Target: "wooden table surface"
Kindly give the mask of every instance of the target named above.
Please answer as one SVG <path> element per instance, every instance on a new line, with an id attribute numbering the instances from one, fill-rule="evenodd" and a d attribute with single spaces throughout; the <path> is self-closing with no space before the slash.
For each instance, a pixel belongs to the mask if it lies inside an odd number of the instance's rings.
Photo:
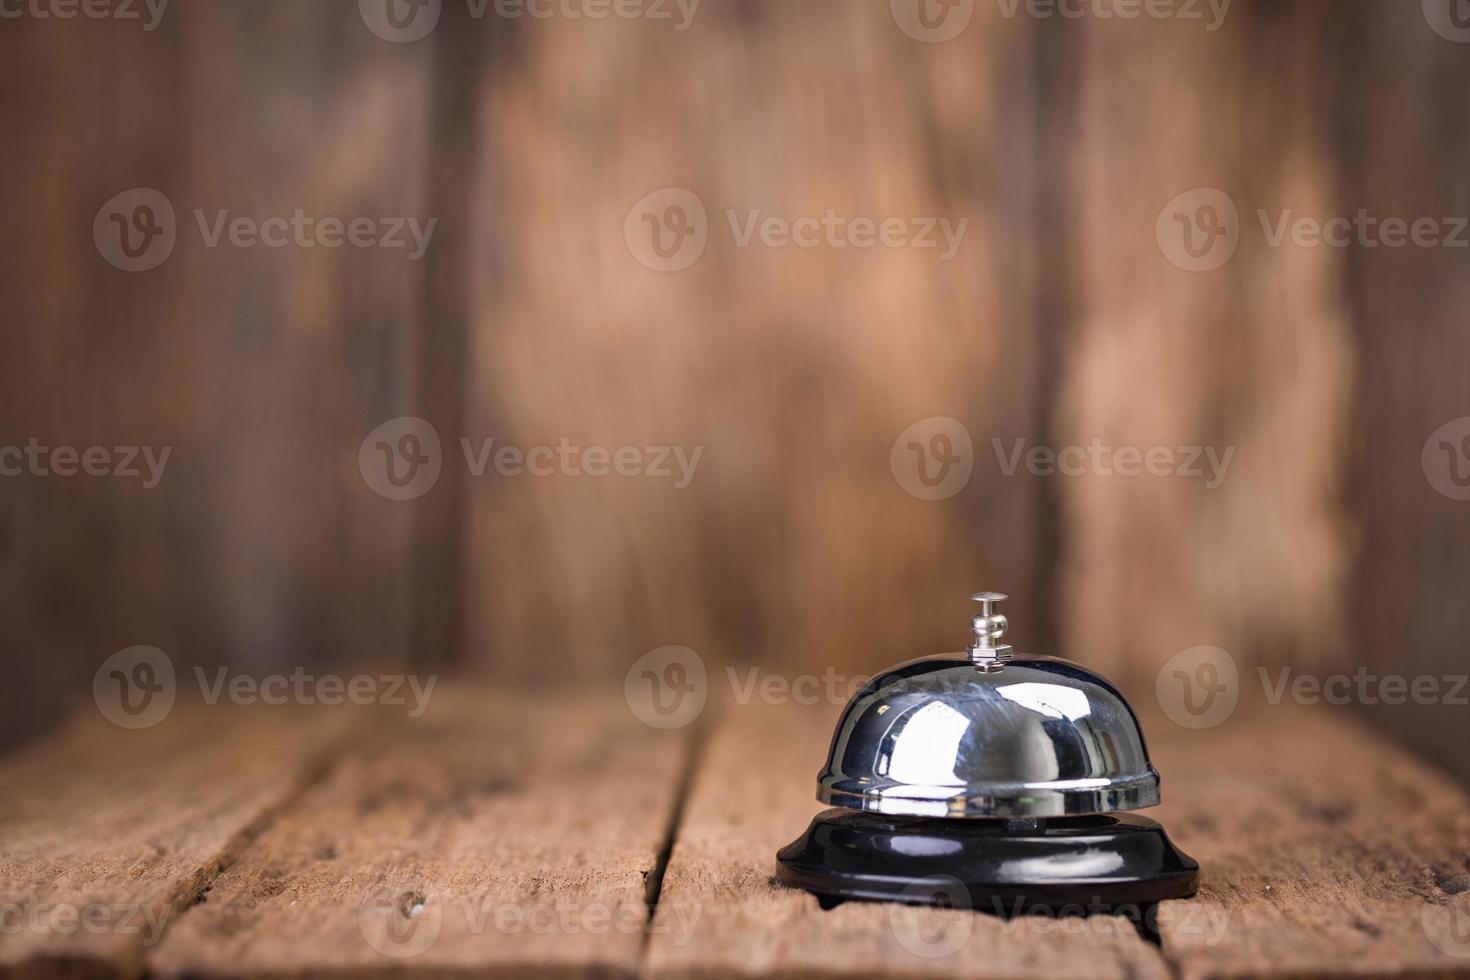
<path id="1" fill-rule="evenodd" d="M 856 976 L 1470 976 L 1470 805 L 1457 787 L 1333 709 L 1244 709 L 1212 731 L 1185 731 L 1161 717 L 1144 720 L 1167 802 L 1151 812 L 1203 867 L 1199 896 L 1147 911 L 1154 934 L 1128 917 L 1016 918 L 855 902 L 824 912 L 812 897 L 773 882 L 773 855 L 818 812 L 813 783 L 837 708 L 750 704 L 707 710 L 699 725 L 659 732 L 634 719 L 620 695 L 530 696 L 443 685 L 419 719 L 400 709 L 233 708 L 180 705 L 156 728 L 125 732 L 93 712 L 0 764 L 0 975 L 290 977 L 310 974 L 653 977 Z"/>

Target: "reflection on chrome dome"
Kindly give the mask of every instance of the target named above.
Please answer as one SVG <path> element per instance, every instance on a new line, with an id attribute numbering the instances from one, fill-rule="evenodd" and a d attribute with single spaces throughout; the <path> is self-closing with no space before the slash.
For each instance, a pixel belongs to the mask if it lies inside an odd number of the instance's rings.
<path id="1" fill-rule="evenodd" d="M 1143 808 L 1158 803 L 1158 778 L 1149 761 L 1136 718 L 1118 691 L 1106 680 L 1074 664 L 1052 658 L 1016 656 L 982 670 L 971 660 L 945 657 L 913 661 L 871 681 L 847 705 L 835 733 L 826 767 L 819 778 L 819 801 L 887 813 L 929 816 L 1046 816 Z"/>

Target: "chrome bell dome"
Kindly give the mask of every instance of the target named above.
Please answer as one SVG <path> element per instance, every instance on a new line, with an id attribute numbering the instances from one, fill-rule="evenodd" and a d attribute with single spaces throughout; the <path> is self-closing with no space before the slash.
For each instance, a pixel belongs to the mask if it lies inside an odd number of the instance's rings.
<path id="1" fill-rule="evenodd" d="M 1039 818 L 1142 809 L 1159 803 L 1159 777 L 1150 762 L 1138 720 L 1120 692 L 1105 679 L 1073 663 L 1056 658 L 1015 654 L 1001 642 L 1008 622 L 992 608 L 1006 596 L 980 592 L 981 613 L 971 623 L 975 639 L 966 653 L 913 660 L 874 678 L 845 706 L 818 782 L 818 801 L 835 806 L 893 815 L 951 818 Z"/>

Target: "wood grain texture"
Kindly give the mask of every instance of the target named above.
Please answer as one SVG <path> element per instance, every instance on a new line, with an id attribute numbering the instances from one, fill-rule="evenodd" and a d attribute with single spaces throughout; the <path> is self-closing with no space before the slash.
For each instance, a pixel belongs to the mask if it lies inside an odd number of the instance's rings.
<path id="1" fill-rule="evenodd" d="M 922 44 L 901 31 L 886 5 L 825 0 L 704 3 L 686 31 L 661 21 L 556 18 L 513 22 L 514 70 L 500 66 L 482 94 L 486 155 L 477 212 L 499 274 L 480 277 L 466 435 L 502 445 L 675 446 L 704 454 L 687 489 L 660 478 L 494 477 L 471 481 L 468 512 L 469 663 L 502 676 L 536 677 L 556 666 L 516 652 L 554 645 L 582 669 L 615 678 L 643 651 L 672 642 L 692 646 L 713 661 L 861 671 L 964 639 L 964 622 L 945 613 L 983 584 L 1016 593 L 1013 617 L 1041 625 L 1028 584 L 1044 554 L 1033 546 L 1040 505 L 1029 477 L 1004 478 L 995 465 L 988 438 L 1035 432 L 1041 362 L 1032 313 L 1040 258 L 1027 248 L 1035 188 L 1030 22 L 979 3 L 967 31 L 947 44 Z M 729 224 L 824 214 L 970 219 L 955 257 L 941 262 L 937 249 L 742 246 Z M 935 415 L 964 421 L 975 444 L 974 474 L 964 492 L 941 502 L 905 494 L 890 469 L 890 449 L 906 427 Z M 638 263 L 625 240 L 625 221 L 639 199 L 666 186 L 690 189 L 707 211 L 708 246 L 683 272 L 656 272 Z"/>
<path id="2" fill-rule="evenodd" d="M 1164 978 L 1169 974 L 1161 955 L 1125 918 L 1101 917 L 1058 919 L 1030 916 L 1007 920 L 979 912 L 927 910 L 880 903 L 847 903 L 824 912 L 812 895 L 777 883 L 773 877 L 776 850 L 798 836 L 822 806 L 814 801 L 815 782 L 837 713 L 836 709 L 752 704 L 733 709 L 717 726 L 697 774 L 666 873 L 644 972 L 656 978 L 779 977 L 839 976 L 1106 977 Z"/>
<path id="3" fill-rule="evenodd" d="M 170 447 L 162 482 L 146 491 L 138 479 L 19 477 L 0 480 L 0 602 L 8 657 L 0 740 L 35 732 L 85 695 L 92 669 L 111 652 L 140 642 L 162 647 L 182 663 L 398 662 L 408 645 L 413 511 L 372 494 L 357 471 L 357 449 L 372 427 L 391 417 L 423 411 L 419 364 L 426 265 L 406 259 L 406 249 L 232 246 L 226 233 L 212 247 L 198 223 L 304 215 L 312 219 L 427 215 L 431 46 L 394 46 L 368 32 L 354 2 L 202 2 L 168 5 L 156 31 L 132 21 L 19 17 L 0 31 L 0 104 L 15 133 L 0 150 L 7 185 L 3 290 L 8 324 L 0 337 L 0 445 Z M 93 218 L 114 195 L 136 186 L 156 189 L 171 201 L 178 233 L 172 254 L 152 271 L 127 272 L 108 265 L 93 242 Z"/>
<path id="4" fill-rule="evenodd" d="M 1361 329 L 1362 361 L 1355 415 L 1358 437 L 1351 469 L 1355 503 L 1362 521 L 1362 555 L 1352 587 L 1356 628 L 1350 649 L 1353 661 L 1381 674 L 1463 676 L 1467 673 L 1466 637 L 1470 635 L 1470 604 L 1465 601 L 1466 554 L 1470 552 L 1470 502 L 1441 492 L 1435 484 L 1461 496 L 1470 462 L 1461 443 L 1470 423 L 1443 433 L 1440 427 L 1470 416 L 1470 336 L 1463 313 L 1470 302 L 1470 248 L 1412 246 L 1353 250 L 1350 295 Z M 1470 131 L 1458 94 L 1470 87 L 1470 63 L 1465 47 L 1428 30 L 1419 18 L 1369 3 L 1355 20 L 1350 49 L 1363 67 L 1352 74 L 1346 98 L 1358 111 L 1345 115 L 1343 155 L 1348 176 L 1343 197 L 1351 214 L 1361 209 L 1378 218 L 1431 219 L 1447 234 L 1470 213 L 1470 176 L 1462 164 L 1470 150 Z M 1470 783 L 1470 711 L 1462 698 L 1458 703 L 1365 706 L 1372 722 Z"/>
<path id="5" fill-rule="evenodd" d="M 0 975 L 131 975 L 140 970 L 143 956 L 223 865 L 234 859 L 254 831 L 308 782 L 340 730 L 336 716 L 231 711 L 220 707 L 177 705 L 170 716 L 150 730 L 128 731 L 113 726 L 94 711 L 76 716 L 60 734 L 0 765 L 0 906 Z"/>
<path id="6" fill-rule="evenodd" d="M 481 17 L 452 2 L 429 39 L 399 46 L 372 35 L 352 1 L 173 4 L 152 33 L 126 22 L 19 18 L 0 34 L 0 102 L 17 135 L 0 148 L 8 195 L 0 286 L 14 327 L 0 334 L 0 443 L 171 445 L 170 473 L 155 492 L 122 481 L 0 481 L 0 613 L 6 649 L 49 651 L 10 659 L 0 742 L 39 730 L 113 649 L 151 641 L 184 660 L 285 664 L 322 659 L 462 663 L 503 678 L 547 678 L 559 669 L 530 651 L 554 644 L 583 670 L 614 678 L 644 649 L 679 641 L 720 662 L 857 671 L 958 643 L 953 602 L 981 585 L 1015 593 L 1010 615 L 1032 648 L 1084 655 L 1129 682 L 1193 643 L 1223 644 L 1245 662 L 1413 658 L 1416 670 L 1452 672 L 1467 628 L 1457 599 L 1464 512 L 1420 481 L 1414 455 L 1436 424 L 1465 415 L 1460 250 L 1268 248 L 1255 213 L 1464 213 L 1461 47 L 1434 34 L 1420 16 L 1358 1 L 1232 4 L 1218 32 L 1197 21 L 1009 16 L 984 3 L 954 41 L 925 45 L 904 34 L 884 5 L 805 0 L 703 4 L 686 31 L 665 20 Z M 205 248 L 194 211 L 266 217 L 300 208 L 313 214 L 437 216 L 437 243 L 418 265 L 393 252 Z M 467 478 L 458 437 L 516 445 L 677 445 L 705 450 L 693 485 L 679 492 L 658 478 Z M 923 249 L 738 247 L 726 212 L 790 218 L 832 209 L 845 215 L 969 218 L 964 245 L 948 264 Z M 998 447 L 1090 445 L 1234 448 L 1224 487 L 1173 478 L 1004 476 Z M 400 413 L 431 418 L 445 440 L 446 473 L 432 498 L 396 505 L 365 490 L 353 457 L 370 427 Z M 152 273 L 126 274 L 100 261 L 88 230 L 100 203 L 131 186 L 155 186 L 173 199 L 183 234 L 172 258 Z M 1175 269 L 1157 250 L 1153 222 L 1172 193 L 1208 184 L 1233 194 L 1247 235 L 1231 264 L 1208 274 Z M 661 186 L 689 186 L 708 206 L 713 241 L 692 269 L 660 275 L 637 264 L 622 237 L 635 200 Z M 942 503 L 913 500 L 888 472 L 888 451 L 905 425 L 936 414 L 961 418 L 973 436 L 975 473 L 966 491 Z M 1384 724 L 1454 766 L 1465 713 L 1385 715 Z M 1364 631 L 1360 654 L 1335 641 L 1355 615 Z"/>
<path id="7" fill-rule="evenodd" d="M 173 183 L 178 164 L 169 155 L 177 51 L 138 25 L 80 19 L 7 19 L 0 34 L 0 108 L 13 135 L 0 144 L 0 166 L 6 190 L 0 236 L 7 258 L 0 279 L 6 326 L 0 330 L 0 445 L 102 446 L 179 444 L 173 399 L 186 383 L 163 352 L 188 331 L 166 321 L 148 299 L 158 293 L 106 265 L 92 242 L 95 212 L 113 195 L 135 185 Z M 158 618 L 191 605 L 191 584 L 173 576 L 169 557 L 188 550 L 171 534 L 169 482 L 145 492 L 139 479 L 10 478 L 0 480 L 0 597 L 6 683 L 0 686 L 0 745 L 58 724 L 72 701 L 85 699 L 91 673 L 104 657 L 134 642 L 170 643 L 152 634 Z"/>
<path id="8" fill-rule="evenodd" d="M 1201 894 L 1157 909 L 1158 946 L 1144 939 L 1127 918 L 1003 920 L 987 914 L 852 902 L 824 912 L 813 897 L 773 881 L 774 854 L 820 810 L 811 793 L 837 707 L 726 704 L 686 784 L 690 732 L 654 732 L 607 695 L 541 698 L 464 687 L 437 689 L 426 714 L 180 707 L 156 729 L 128 733 L 85 715 L 58 737 L 0 765 L 1 974 L 286 977 L 313 975 L 754 977 L 759 976 L 1207 977 L 1470 976 L 1470 801 L 1456 786 L 1333 710 L 1245 706 L 1215 729 L 1188 732 L 1157 716 L 1144 721 L 1163 781 L 1165 804 L 1151 812 L 1202 865 Z M 105 929 L 78 928 L 94 913 Z"/>
<path id="9" fill-rule="evenodd" d="M 1164 953 L 1185 978 L 1262 976 L 1337 977 L 1348 975 L 1470 976 L 1470 800 L 1459 787 L 1338 710 L 1259 706 L 1242 710 L 1218 728 L 1188 732 L 1161 718 L 1149 722 L 1150 747 L 1164 780 L 1164 803 L 1150 814 L 1164 823 L 1174 840 L 1202 864 L 1201 890 L 1193 901 L 1162 903 L 1158 918 Z"/>
<path id="10" fill-rule="evenodd" d="M 1061 481 L 1059 603 L 1066 638 L 1058 652 L 1097 665 L 1120 683 L 1151 685 L 1159 665 L 1181 650 L 1205 643 L 1225 647 L 1243 662 L 1341 663 L 1344 598 L 1353 552 L 1343 475 L 1348 449 L 1354 344 L 1342 291 L 1342 249 L 1269 246 L 1258 216 L 1333 214 L 1338 200 L 1327 105 L 1331 105 L 1338 4 L 1303 3 L 1287 5 L 1235 4 L 1218 31 L 1207 31 L 1199 21 L 1090 19 L 1078 25 L 1076 111 L 1052 118 L 1071 150 L 1067 167 L 1072 326 L 1061 338 L 1057 408 L 1051 440 L 1058 447 L 1162 448 L 1177 461 L 1169 475 L 1117 475 L 1120 457 Z M 1237 208 L 1238 250 L 1221 267 L 1200 271 L 1177 267 L 1161 246 L 1155 225 L 1173 198 L 1200 188 L 1223 190 Z M 1230 463 L 1214 486 L 1204 455 L 1185 473 L 1185 454 L 1207 448 Z"/>
<path id="11" fill-rule="evenodd" d="M 343 754 L 336 771 L 269 827 L 178 924 L 148 962 L 160 977 L 250 977 L 335 974 L 349 975 L 602 976 L 628 976 L 636 967 L 646 920 L 645 888 L 668 832 L 687 742 L 680 733 L 657 732 L 635 720 L 620 697 L 537 701 L 485 689 L 436 691 L 430 709 L 420 718 L 391 717 Z"/>

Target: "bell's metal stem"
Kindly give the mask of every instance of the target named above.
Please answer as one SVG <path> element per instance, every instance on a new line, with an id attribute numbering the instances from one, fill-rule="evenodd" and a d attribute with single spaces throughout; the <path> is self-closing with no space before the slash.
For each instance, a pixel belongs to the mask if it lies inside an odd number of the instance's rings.
<path id="1" fill-rule="evenodd" d="M 994 610 L 994 604 L 1005 600 L 1007 595 L 995 592 L 980 592 L 970 598 L 981 604 L 981 614 L 973 618 L 971 623 L 974 639 L 968 650 L 968 655 L 978 668 L 985 671 L 1000 670 L 1004 662 L 1013 658 L 1013 647 L 1000 642 L 1008 627 L 1008 619 Z"/>

